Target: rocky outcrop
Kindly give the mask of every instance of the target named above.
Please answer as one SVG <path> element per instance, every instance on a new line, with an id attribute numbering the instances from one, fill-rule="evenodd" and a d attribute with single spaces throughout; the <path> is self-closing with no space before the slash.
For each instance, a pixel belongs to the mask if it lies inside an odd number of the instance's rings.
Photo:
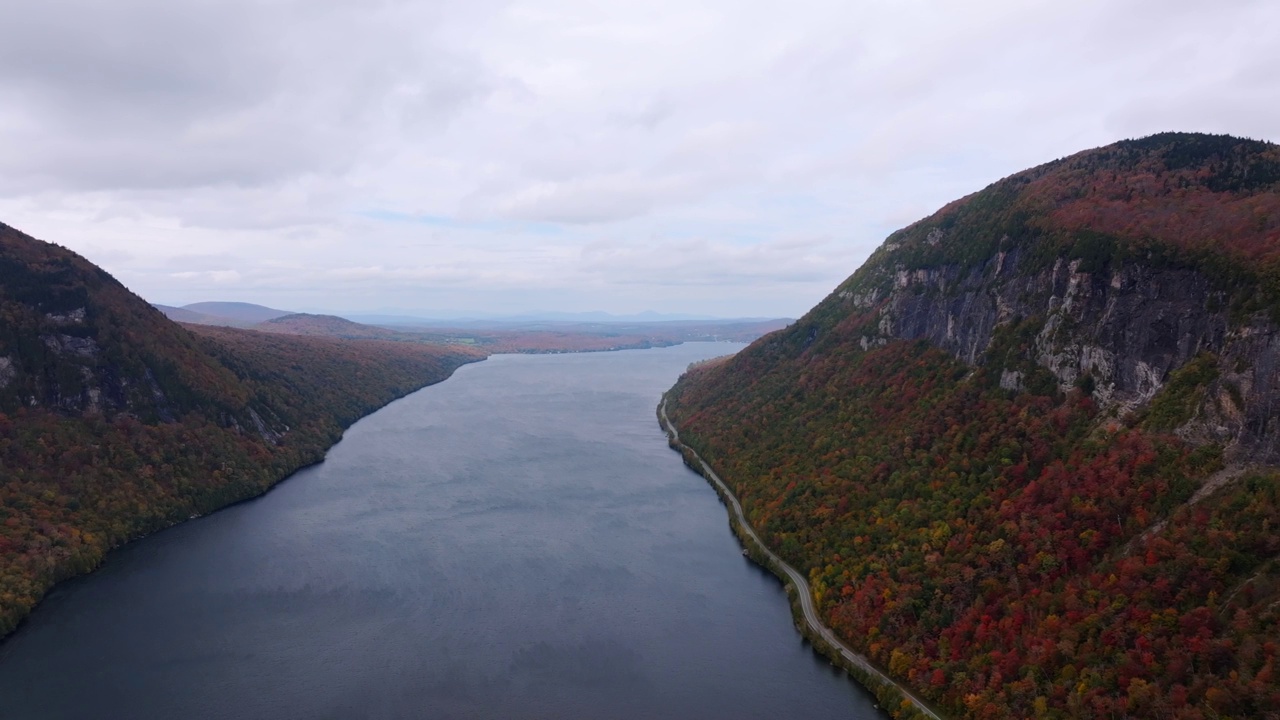
<path id="1" fill-rule="evenodd" d="M 1217 375 L 1200 389 L 1190 417 L 1177 427 L 1177 433 L 1194 442 L 1221 442 L 1243 460 L 1280 461 L 1280 429 L 1275 412 L 1280 409 L 1280 330 L 1262 313 L 1234 321 L 1227 307 L 1227 292 L 1198 270 L 1154 267 L 1132 262 L 1101 272 L 1084 272 L 1081 261 L 1062 258 L 1037 269 L 1022 248 L 997 252 L 977 263 L 915 268 L 887 261 L 877 272 L 855 277 L 828 301 L 840 304 L 842 315 L 875 312 L 874 331 L 863 335 L 859 344 L 865 349 L 895 339 L 926 340 L 972 366 L 1005 360 L 988 356 L 1000 329 L 1016 323 L 1033 323 L 1036 333 L 1025 355 L 1053 375 L 1062 391 L 1085 387 L 1102 407 L 1120 415 L 1147 407 L 1177 370 L 1201 355 L 1209 355 Z M 1018 367 L 1001 368 L 1000 387 L 1022 391 L 1025 373 Z M 946 240 L 936 229 L 928 236 L 933 243 Z"/>

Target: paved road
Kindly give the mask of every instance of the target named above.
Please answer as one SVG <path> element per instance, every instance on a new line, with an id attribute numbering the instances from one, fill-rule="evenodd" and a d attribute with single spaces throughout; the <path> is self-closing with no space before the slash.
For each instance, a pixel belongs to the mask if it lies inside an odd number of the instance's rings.
<path id="1" fill-rule="evenodd" d="M 660 410 L 664 426 L 676 443 L 689 451 L 700 464 L 706 476 L 718 486 L 729 500 L 733 511 L 743 529 L 757 544 L 760 549 L 780 568 L 784 571 L 796 588 L 806 623 L 847 660 L 881 681 L 895 688 L 921 712 L 934 720 L 944 719 L 912 693 L 909 689 L 874 667 L 867 659 L 844 644 L 822 621 L 815 608 L 811 591 L 806 578 L 769 549 L 747 521 L 740 502 L 729 488 L 698 454 L 680 441 L 678 430 L 667 416 L 665 395 Z"/>

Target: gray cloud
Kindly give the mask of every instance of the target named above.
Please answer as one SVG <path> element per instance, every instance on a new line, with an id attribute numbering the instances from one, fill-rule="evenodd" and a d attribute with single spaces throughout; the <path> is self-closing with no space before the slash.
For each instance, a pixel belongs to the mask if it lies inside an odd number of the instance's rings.
<path id="1" fill-rule="evenodd" d="M 482 70 L 421 35 L 415 27 L 434 22 L 439 12 L 430 5 L 353 2 L 229 2 L 128 0 L 118 3 L 63 1 L 25 4 L 6 13 L 6 43 L 0 45 L 0 94 L 12 109 L 5 124 L 10 141 L 0 153 L 9 193 L 34 187 L 75 191 L 186 188 L 224 185 L 261 186 L 314 174 L 340 174 L 362 161 L 385 129 L 428 126 L 486 91 Z"/>
<path id="2" fill-rule="evenodd" d="M 1280 139 L 1280 48 L 1268 30 L 1280 19 L 1275 3 L 1132 0 L 993 0 L 971 3 L 817 0 L 616 0 L 479 0 L 467 3 L 401 0 L 118 0 L 55 0 L 7 8 L 0 54 L 0 219 L 86 253 L 152 300 L 183 303 L 216 296 L 315 309 L 547 308 L 797 314 L 830 291 L 892 230 L 1004 175 L 1088 147 L 1164 129 L 1202 130 Z"/>

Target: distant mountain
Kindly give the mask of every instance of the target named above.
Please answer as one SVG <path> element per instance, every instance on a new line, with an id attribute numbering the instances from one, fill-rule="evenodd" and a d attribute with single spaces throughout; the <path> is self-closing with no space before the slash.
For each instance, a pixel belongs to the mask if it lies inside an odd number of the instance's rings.
<path id="1" fill-rule="evenodd" d="M 377 339 L 394 340 L 403 339 L 403 333 L 390 329 L 357 323 L 338 316 L 296 313 L 276 317 L 256 325 L 254 329 L 269 332 L 296 335 L 336 337 L 354 339 Z"/>
<path id="2" fill-rule="evenodd" d="M 276 318 L 252 327 L 265 332 L 358 339 L 373 339 L 465 345 L 488 352 L 586 352 L 666 346 L 689 341 L 749 341 L 788 325 L 786 320 L 707 322 L 683 321 L 649 322 L 581 322 L 547 321 L 506 322 L 500 323 L 396 325 L 381 327 L 358 323 L 336 316 L 299 313 Z"/>
<path id="3" fill-rule="evenodd" d="M 489 320 L 501 322 L 553 321 L 576 322 L 624 322 L 628 323 L 641 322 L 686 321 L 717 321 L 725 319 L 712 316 L 647 311 L 636 314 L 615 314 L 599 311 L 577 312 L 564 312 L 548 311 L 509 316 L 496 317 Z"/>
<path id="4" fill-rule="evenodd" d="M 800 320 L 726 360 L 691 369 L 668 395 L 668 409 L 682 436 L 732 488 L 759 536 L 809 580 L 817 609 L 838 635 L 952 718 L 1072 717 L 1263 718 L 1280 708 L 1280 248 L 1280 145 L 1224 136 L 1167 133 L 1090 150 L 1007 177 L 890 236 L 866 263 Z"/>
<path id="5" fill-rule="evenodd" d="M 208 316 L 225 319 L 246 324 L 256 324 L 291 314 L 290 311 L 280 310 L 250 303 L 238 302 L 199 302 L 183 306 L 182 309 Z"/>
<path id="6" fill-rule="evenodd" d="M 153 303 L 153 306 L 164 314 L 170 319 L 179 322 L 199 324 L 209 324 L 214 325 L 231 323 L 230 319 L 216 317 L 178 307 L 157 304 Z"/>
<path id="7" fill-rule="evenodd" d="M 291 313 L 249 303 L 231 302 L 201 302 L 181 307 L 177 307 L 160 304 L 152 304 L 170 319 L 179 322 L 194 324 L 246 328 Z"/>
<path id="8" fill-rule="evenodd" d="M 448 376 L 457 367 L 484 355 L 462 347 L 278 335 L 173 322 L 83 257 L 0 224 L 0 636 L 10 631 L 55 582 L 96 568 L 108 550 L 129 540 L 261 493 L 302 465 L 317 462 L 350 423 L 388 401 Z"/>
<path id="9" fill-rule="evenodd" d="M 493 326 L 508 325 L 527 326 L 531 323 L 625 323 L 629 324 L 653 322 L 746 322 L 773 319 L 758 317 L 729 318 L 692 314 L 645 312 L 637 314 L 619 315 L 597 311 L 587 312 L 540 312 L 517 315 L 461 315 L 440 317 L 397 314 L 373 314 L 343 313 L 342 317 L 358 322 L 375 325 L 403 325 L 464 327 L 471 326 Z"/>

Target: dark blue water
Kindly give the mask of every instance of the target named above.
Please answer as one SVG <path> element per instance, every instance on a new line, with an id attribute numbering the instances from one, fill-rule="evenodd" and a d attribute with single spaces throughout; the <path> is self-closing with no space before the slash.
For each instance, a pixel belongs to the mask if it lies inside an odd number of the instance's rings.
<path id="1" fill-rule="evenodd" d="M 668 448 L 653 415 L 658 398 L 690 362 L 738 349 L 725 344 L 693 344 L 664 349 L 577 355 L 501 356 L 463 368 L 452 378 L 393 404 L 353 426 L 321 465 L 301 472 L 265 496 L 135 543 L 112 556 L 99 572 L 60 586 L 0 649 L 0 719 L 251 718 L 879 718 L 867 695 L 811 652 L 794 630 L 782 586 L 743 558 L 715 493 Z"/>

